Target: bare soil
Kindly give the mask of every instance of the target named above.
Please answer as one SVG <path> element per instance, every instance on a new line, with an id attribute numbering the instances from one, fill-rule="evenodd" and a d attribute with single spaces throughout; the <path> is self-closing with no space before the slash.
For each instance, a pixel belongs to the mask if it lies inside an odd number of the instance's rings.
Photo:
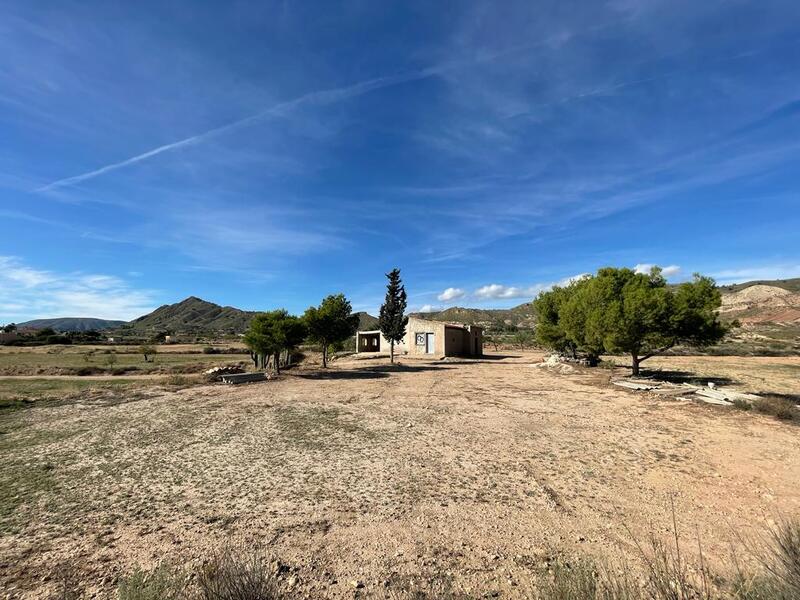
<path id="1" fill-rule="evenodd" d="M 230 539 L 262 543 L 294 572 L 300 598 L 380 597 L 405 578 L 443 576 L 468 593 L 521 598 L 554 556 L 584 553 L 636 560 L 632 535 L 669 532 L 671 496 L 689 555 L 702 539 L 704 557 L 714 568 L 728 565 L 732 547 L 771 519 L 800 512 L 800 428 L 762 415 L 625 391 L 608 383 L 623 370 L 537 368 L 541 354 L 512 352 L 479 360 L 411 361 L 392 367 L 384 360 L 337 360 L 327 372 L 310 365 L 290 371 L 277 380 L 242 387 L 200 386 L 178 391 L 110 392 L 105 398 L 29 408 L 0 415 L 0 587 L 8 598 L 46 598 L 53 591 L 59 566 L 73 564 L 89 593 L 112 598 L 117 578 L 138 566 L 150 569 L 162 561 L 190 566 Z M 800 358 L 669 357 L 652 364 L 665 370 L 725 378 L 740 389 L 800 395 Z"/>

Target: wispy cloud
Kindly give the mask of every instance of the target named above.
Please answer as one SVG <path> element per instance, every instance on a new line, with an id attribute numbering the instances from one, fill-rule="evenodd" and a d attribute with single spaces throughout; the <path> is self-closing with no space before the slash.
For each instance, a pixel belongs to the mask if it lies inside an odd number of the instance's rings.
<path id="1" fill-rule="evenodd" d="M 467 295 L 466 291 L 460 288 L 449 287 L 437 296 L 437 299 L 442 302 L 452 302 L 463 298 Z"/>
<path id="2" fill-rule="evenodd" d="M 512 286 L 494 283 L 481 286 L 470 293 L 460 288 L 449 288 L 437 296 L 438 300 L 444 302 L 449 302 L 455 299 L 467 299 L 478 302 L 483 302 L 497 300 L 528 299 L 533 299 L 542 292 L 550 289 L 555 286 L 564 286 L 588 276 L 587 272 L 572 276 L 554 282 L 538 283 L 528 286 Z"/>
<path id="3" fill-rule="evenodd" d="M 661 267 L 661 273 L 665 278 L 669 279 L 677 277 L 682 271 L 681 267 L 677 265 L 669 265 L 667 266 Z M 659 266 L 651 263 L 640 263 L 634 266 L 634 272 L 641 274 L 649 274 L 653 267 Z"/>
<path id="4" fill-rule="evenodd" d="M 66 316 L 129 320 L 153 310 L 156 305 L 154 291 L 133 288 L 125 281 L 114 276 L 82 273 L 60 273 L 34 268 L 13 256 L 0 256 L 0 319 L 7 321 L 19 321 L 37 318 L 62 317 Z"/>
<path id="5" fill-rule="evenodd" d="M 719 270 L 711 273 L 718 283 L 723 284 L 737 283 L 755 280 L 764 280 L 787 279 L 800 277 L 800 264 L 779 264 L 752 266 Z"/>
<path id="6" fill-rule="evenodd" d="M 278 103 L 254 114 L 179 140 L 163 145 L 114 163 L 77 175 L 57 180 L 37 188 L 35 192 L 45 192 L 62 187 L 70 186 L 149 159 L 164 153 L 200 143 L 214 137 L 230 132 L 266 118 L 285 116 L 290 112 L 306 105 L 325 105 L 339 102 L 380 89 L 430 77 L 439 72 L 439 68 L 429 68 L 402 74 L 372 78 L 345 86 L 311 92 L 287 101 Z"/>
<path id="7" fill-rule="evenodd" d="M 506 299 L 531 298 L 540 292 L 544 288 L 540 285 L 524 288 L 494 284 L 490 284 L 478 288 L 474 293 L 474 297 L 482 300 L 497 299 Z"/>

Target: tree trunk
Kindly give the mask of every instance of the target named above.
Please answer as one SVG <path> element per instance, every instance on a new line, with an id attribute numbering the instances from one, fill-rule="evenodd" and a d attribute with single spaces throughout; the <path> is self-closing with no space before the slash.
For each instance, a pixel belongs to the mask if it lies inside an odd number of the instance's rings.
<path id="1" fill-rule="evenodd" d="M 638 376 L 640 373 L 640 363 L 641 361 L 637 353 L 632 353 L 632 376 Z"/>
<path id="2" fill-rule="evenodd" d="M 323 368 L 327 368 L 327 355 L 328 347 L 327 343 L 323 343 L 322 350 L 322 357 L 323 365 L 322 363 Z"/>
<path id="3" fill-rule="evenodd" d="M 390 340 L 390 363 L 393 364 L 394 362 L 394 340 Z"/>
<path id="4" fill-rule="evenodd" d="M 276 352 L 274 355 L 274 364 L 276 375 L 280 375 L 280 352 Z"/>

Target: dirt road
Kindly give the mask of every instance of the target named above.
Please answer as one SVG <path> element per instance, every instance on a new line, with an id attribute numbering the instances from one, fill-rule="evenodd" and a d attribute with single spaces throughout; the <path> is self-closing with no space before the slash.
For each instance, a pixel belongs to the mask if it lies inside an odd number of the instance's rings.
<path id="1" fill-rule="evenodd" d="M 673 496 L 688 554 L 695 551 L 699 535 L 707 561 L 720 567 L 728 560 L 731 543 L 776 515 L 800 513 L 800 428 L 764 416 L 667 399 L 656 400 L 607 385 L 610 371 L 597 369 L 564 374 L 535 366 L 539 355 L 517 353 L 485 359 L 429 363 L 407 360 L 395 368 L 379 360 L 335 363 L 329 371 L 295 370 L 276 381 L 241 387 L 202 386 L 176 392 L 159 391 L 134 402 L 33 408 L 2 416 L 2 476 L 0 498 L 0 587 L 26 598 L 46 598 L 57 564 L 75 563 L 90 592 L 111 593 L 117 577 L 138 565 L 149 568 L 161 561 L 190 565 L 230 538 L 263 543 L 296 573 L 296 590 L 309 598 L 383 597 L 386 589 L 413 575 L 448 577 L 460 589 L 519 597 L 554 555 L 636 556 L 629 533 L 667 532 L 670 522 L 669 498 Z"/>

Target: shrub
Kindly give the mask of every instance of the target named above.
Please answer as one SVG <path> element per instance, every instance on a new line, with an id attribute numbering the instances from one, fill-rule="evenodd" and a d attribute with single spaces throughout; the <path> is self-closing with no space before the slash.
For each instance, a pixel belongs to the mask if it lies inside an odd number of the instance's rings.
<path id="1" fill-rule="evenodd" d="M 766 535 L 748 548 L 757 558 L 762 567 L 762 572 L 753 576 L 746 576 L 740 572 L 734 587 L 735 598 L 742 600 L 795 600 L 800 597 L 800 519 L 795 518 L 781 521 L 778 525 L 768 528 Z"/>
<path id="2" fill-rule="evenodd" d="M 79 575 L 74 565 L 66 563 L 58 567 L 56 573 L 56 583 L 57 587 L 55 593 L 52 597 L 55 600 L 82 600 L 84 597 L 84 590 L 79 581 Z"/>
<path id="3" fill-rule="evenodd" d="M 271 568 L 270 560 L 259 546 L 251 549 L 243 546 L 236 547 L 230 545 L 223 548 L 206 563 L 198 575 L 198 586 L 203 600 L 278 600 L 284 597 L 277 582 L 277 577 Z"/>
<path id="4" fill-rule="evenodd" d="M 207 346 L 202 349 L 203 354 L 218 354 L 222 352 L 218 349 L 210 346 Z"/>
<path id="5" fill-rule="evenodd" d="M 734 408 L 745 411 L 749 411 L 752 409 L 752 405 L 749 401 L 740 399 L 735 399 L 732 401 Z"/>
<path id="6" fill-rule="evenodd" d="M 101 374 L 105 371 L 101 368 L 97 367 L 88 366 L 86 367 L 80 367 L 74 371 L 75 375 L 80 376 L 89 376 L 94 375 Z"/>
<path id="7" fill-rule="evenodd" d="M 781 420 L 792 421 L 798 418 L 798 411 L 794 403 L 784 398 L 772 396 L 768 396 L 754 402 L 753 406 L 757 412 L 771 415 Z"/>
<path id="8" fill-rule="evenodd" d="M 598 579 L 597 572 L 593 564 L 587 559 L 582 559 L 572 563 L 559 561 L 552 565 L 552 577 L 544 586 L 544 597 L 553 600 L 592 600 L 598 597 Z"/>
<path id="9" fill-rule="evenodd" d="M 162 566 L 148 573 L 138 569 L 129 576 L 121 580 L 118 586 L 119 600 L 175 600 L 182 596 L 184 588 L 179 575 L 172 573 L 166 567 Z"/>
<path id="10" fill-rule="evenodd" d="M 179 387 L 184 387 L 189 385 L 193 382 L 189 378 L 181 375 L 169 375 L 166 380 L 167 385 Z"/>
<path id="11" fill-rule="evenodd" d="M 139 369 L 138 367 L 131 365 L 128 366 L 114 367 L 110 369 L 110 373 L 115 376 L 122 375 L 132 372 L 138 371 Z"/>

